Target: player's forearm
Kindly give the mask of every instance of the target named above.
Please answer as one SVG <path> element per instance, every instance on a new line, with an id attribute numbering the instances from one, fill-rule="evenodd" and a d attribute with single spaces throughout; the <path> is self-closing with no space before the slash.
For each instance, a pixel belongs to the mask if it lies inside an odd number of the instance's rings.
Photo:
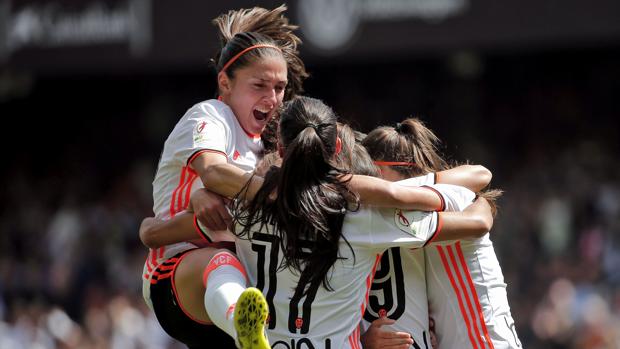
<path id="1" fill-rule="evenodd" d="M 413 210 L 432 211 L 436 210 L 442 206 L 442 199 L 438 193 L 428 188 L 422 187 L 407 187 L 377 178 L 368 176 L 354 175 L 349 182 L 349 188 L 354 192 L 358 194 L 362 203 L 373 206 L 382 207 L 390 207 L 399 208 L 407 210 Z"/>
<path id="2" fill-rule="evenodd" d="M 169 220 L 165 221 L 149 218 L 145 219 L 141 225 L 140 230 L 140 238 L 143 244 L 150 248 L 158 248 L 167 245 L 180 242 L 193 240 L 199 237 L 193 225 L 193 214 L 185 212 L 181 212 Z"/>
<path id="3" fill-rule="evenodd" d="M 243 195 L 245 199 L 252 199 L 261 186 L 263 182 L 263 178 L 244 171 L 230 164 L 219 164 L 210 166 L 205 171 L 203 175 L 203 180 L 205 187 L 211 191 L 226 197 L 233 198 L 244 189 Z M 247 183 L 247 190 L 244 188 Z"/>
<path id="4" fill-rule="evenodd" d="M 484 199 L 480 198 L 462 212 L 441 212 L 438 214 L 441 227 L 439 234 L 435 237 L 434 241 L 442 241 L 481 237 L 492 229 L 493 221 L 493 216 L 489 205 Z"/>
<path id="5" fill-rule="evenodd" d="M 461 165 L 448 170 L 442 171 L 437 173 L 437 183 L 458 185 L 462 186 L 474 192 L 477 192 L 486 187 L 490 182 L 493 174 L 486 167 L 479 165 Z"/>
<path id="6" fill-rule="evenodd" d="M 490 230 L 487 229 L 487 224 L 479 217 L 463 214 L 463 212 L 440 212 L 439 216 L 442 223 L 442 227 L 440 232 L 434 240 L 435 241 L 444 241 L 480 237 Z"/>

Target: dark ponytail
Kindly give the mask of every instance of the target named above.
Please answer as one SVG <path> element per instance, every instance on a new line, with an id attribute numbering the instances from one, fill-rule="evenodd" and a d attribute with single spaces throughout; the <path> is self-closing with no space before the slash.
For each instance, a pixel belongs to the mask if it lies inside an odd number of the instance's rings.
<path id="1" fill-rule="evenodd" d="M 265 177 L 265 183 L 253 200 L 245 204 L 237 204 L 234 214 L 237 222 L 242 228 L 239 236 L 250 236 L 250 230 L 255 231 L 257 224 L 261 229 L 271 222 L 274 227 L 273 234 L 278 236 L 284 256 L 283 266 L 302 272 L 295 294 L 303 294 L 310 289 L 316 289 L 321 282 L 326 289 L 330 289 L 328 271 L 338 258 L 339 241 L 342 237 L 342 222 L 351 202 L 357 203 L 356 196 L 348 190 L 346 181 L 340 179 L 348 172 L 338 167 L 333 160 L 336 150 L 336 116 L 332 110 L 319 100 L 307 97 L 297 97 L 286 103 L 281 113 L 280 126 L 280 139 L 285 151 L 280 169 L 273 168 Z M 277 200 L 273 201 L 272 192 L 277 192 Z"/>

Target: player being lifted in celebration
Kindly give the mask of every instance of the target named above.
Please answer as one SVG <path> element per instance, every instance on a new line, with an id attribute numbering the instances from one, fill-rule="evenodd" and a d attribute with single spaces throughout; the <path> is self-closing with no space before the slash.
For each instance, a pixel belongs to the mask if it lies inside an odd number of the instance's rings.
<path id="1" fill-rule="evenodd" d="M 167 220 L 182 213 L 188 206 L 191 193 L 205 184 L 205 170 L 214 164 L 228 163 L 246 171 L 252 171 L 264 150 L 261 135 L 283 101 L 299 92 L 303 80 L 307 75 L 297 52 L 298 38 L 293 32 L 295 28 L 283 14 L 287 7 L 281 6 L 273 10 L 255 8 L 229 12 L 215 19 L 221 41 L 221 49 L 215 59 L 219 98 L 200 102 L 189 109 L 177 124 L 165 142 L 153 184 L 154 212 L 158 219 Z M 141 239 L 150 249 L 143 271 L 143 293 L 145 301 L 155 313 L 160 324 L 168 334 L 192 348 L 216 347 L 233 349 L 236 343 L 211 323 L 204 306 L 205 289 L 201 279 L 208 262 L 218 250 L 213 247 L 197 248 L 204 245 L 204 238 L 192 231 L 173 229 L 165 234 L 141 234 Z M 194 201 L 196 210 L 211 230 L 226 230 L 230 219 L 222 198 L 212 193 L 203 193 L 202 198 Z"/>
<path id="2" fill-rule="evenodd" d="M 430 315 L 434 319 L 439 348 L 521 348 L 520 343 L 516 334 L 506 295 L 506 285 L 488 233 L 483 236 L 455 241 L 433 242 L 423 249 L 408 251 L 401 249 L 398 256 L 393 252 L 384 254 L 384 258 L 389 257 L 380 265 L 387 268 L 375 277 L 374 291 L 380 293 L 382 303 L 372 292 L 366 316 L 366 320 L 373 320 L 383 311 L 397 323 L 391 328 L 397 331 L 411 331 L 419 348 L 430 347 L 426 337 L 416 338 L 416 334 L 428 332 L 427 299 L 430 306 Z M 408 119 L 392 127 L 381 127 L 369 133 L 363 142 L 372 157 L 381 168 L 384 177 L 397 180 L 419 175 L 423 176 L 399 182 L 408 185 L 432 185 L 436 182 L 454 182 L 444 177 L 437 178 L 427 175 L 447 168 L 446 164 L 437 151 L 438 138 L 417 119 Z M 461 188 L 437 185 L 436 188 L 446 194 L 446 211 L 461 211 L 473 201 L 476 195 L 472 191 Z M 488 197 L 496 197 L 498 193 L 493 191 L 481 194 Z M 468 186 L 472 190 L 482 189 L 483 185 L 477 188 Z"/>

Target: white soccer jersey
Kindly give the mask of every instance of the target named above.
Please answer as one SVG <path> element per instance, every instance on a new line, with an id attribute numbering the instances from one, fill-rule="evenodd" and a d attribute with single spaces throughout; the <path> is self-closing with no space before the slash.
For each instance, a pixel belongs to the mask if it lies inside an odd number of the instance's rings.
<path id="1" fill-rule="evenodd" d="M 252 234 L 252 240 L 237 239 L 237 255 L 248 273 L 249 284 L 263 291 L 269 305 L 268 336 L 273 349 L 312 348 L 316 349 L 361 348 L 359 328 L 375 269 L 385 249 L 396 246 L 405 246 L 409 248 L 421 247 L 434 236 L 437 225 L 437 213 L 431 212 L 405 211 L 394 209 L 378 209 L 362 208 L 357 212 L 347 214 L 343 226 L 343 235 L 351 246 L 354 254 L 344 240 L 340 241 L 339 254 L 343 259 L 338 259 L 329 272 L 331 286 L 335 291 L 329 291 L 321 286 L 310 290 L 304 298 L 294 292 L 299 279 L 299 274 L 288 269 L 278 269 L 282 259 L 282 254 L 277 236 L 270 233 L 270 226 Z"/>
<path id="2" fill-rule="evenodd" d="M 456 348 L 492 349 L 521 348 L 521 344 L 516 333 L 513 319 L 510 312 L 503 275 L 488 233 L 484 237 L 452 241 L 433 242 L 426 247 L 426 276 L 430 313 L 435 322 L 439 348 L 443 349 Z M 450 193 L 444 196 L 447 211 L 461 211 L 472 203 L 475 197 L 474 193 L 464 188 L 450 185 L 437 184 L 433 186 L 443 193 Z"/>
<path id="3" fill-rule="evenodd" d="M 402 247 L 394 247 L 387 250 L 383 255 L 376 271 L 369 296 L 368 305 L 362 321 L 362 333 L 366 331 L 372 322 L 380 317 L 385 316 L 396 321 L 393 325 L 383 326 L 385 330 L 400 331 L 410 333 L 414 341 L 413 348 L 418 349 L 431 349 L 429 330 L 427 292 L 426 287 L 424 248 L 413 249 Z M 396 183 L 408 186 L 432 185 L 435 181 L 434 173 L 428 175 L 407 179 Z"/>
<path id="4" fill-rule="evenodd" d="M 242 128 L 231 109 L 223 102 L 216 100 L 208 100 L 199 103 L 190 108 L 176 125 L 166 141 L 161 156 L 153 183 L 154 212 L 157 219 L 167 220 L 188 207 L 191 193 L 204 185 L 195 171 L 190 167 L 190 163 L 195 157 L 204 152 L 212 152 L 224 155 L 230 163 L 244 170 L 250 171 L 254 169 L 263 146 L 260 137 L 248 135 Z M 154 283 L 159 275 L 153 277 L 153 271 L 167 259 L 179 253 L 196 246 L 187 242 L 182 242 L 155 249 L 150 249 L 144 268 L 143 277 L 143 296 L 150 306 L 150 283 Z"/>

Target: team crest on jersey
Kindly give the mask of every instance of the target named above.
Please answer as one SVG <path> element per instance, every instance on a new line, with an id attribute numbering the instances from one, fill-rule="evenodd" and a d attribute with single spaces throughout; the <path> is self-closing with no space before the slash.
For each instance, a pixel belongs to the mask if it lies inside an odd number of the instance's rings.
<path id="1" fill-rule="evenodd" d="M 206 127 L 207 125 L 206 121 L 202 121 L 198 123 L 194 129 L 193 135 L 193 139 L 195 143 L 201 142 L 205 140 L 206 135 L 205 134 Z"/>
<path id="2" fill-rule="evenodd" d="M 400 230 L 413 236 L 416 236 L 417 232 L 414 225 L 412 225 L 415 219 L 414 214 L 415 216 L 415 211 L 404 211 L 399 209 L 395 209 L 394 220 L 395 218 L 395 224 Z"/>

